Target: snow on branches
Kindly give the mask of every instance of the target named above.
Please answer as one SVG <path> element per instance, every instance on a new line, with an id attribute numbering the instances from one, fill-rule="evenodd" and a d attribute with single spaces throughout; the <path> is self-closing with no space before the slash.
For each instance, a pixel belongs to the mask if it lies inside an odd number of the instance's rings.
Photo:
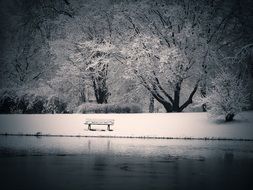
<path id="1" fill-rule="evenodd" d="M 247 91 L 247 86 L 246 86 L 244 81 L 241 79 L 234 73 L 228 70 L 222 69 L 219 70 L 221 71 L 216 71 L 216 76 L 213 78 L 211 83 L 212 85 L 211 89 L 208 91 L 208 95 L 204 98 L 202 100 L 203 103 L 206 103 L 207 107 L 207 110 L 214 116 L 224 116 L 225 120 L 227 121 L 231 121 L 233 120 L 235 115 L 239 113 L 244 109 L 248 107 L 249 103 L 248 101 L 249 95 Z"/>
<path id="2" fill-rule="evenodd" d="M 82 69 L 84 69 L 87 75 L 91 81 L 97 103 L 107 103 L 110 94 L 108 90 L 108 86 L 107 84 L 109 63 L 112 62 L 112 57 L 114 50 L 115 47 L 110 43 L 103 39 L 93 39 L 93 40 L 77 43 L 76 44 L 76 52 L 69 57 L 72 62 L 79 65 L 83 65 Z"/>

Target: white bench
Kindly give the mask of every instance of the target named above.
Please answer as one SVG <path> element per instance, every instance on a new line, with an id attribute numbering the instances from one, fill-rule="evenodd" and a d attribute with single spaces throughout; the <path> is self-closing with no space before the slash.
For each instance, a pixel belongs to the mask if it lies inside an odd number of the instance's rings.
<path id="1" fill-rule="evenodd" d="M 91 125 L 107 125 L 107 129 L 108 131 L 112 131 L 113 130 L 109 127 L 112 125 L 114 125 L 114 120 L 110 119 L 106 120 L 107 119 L 86 119 L 85 123 L 83 124 L 88 125 L 88 130 L 92 130 L 91 127 Z"/>

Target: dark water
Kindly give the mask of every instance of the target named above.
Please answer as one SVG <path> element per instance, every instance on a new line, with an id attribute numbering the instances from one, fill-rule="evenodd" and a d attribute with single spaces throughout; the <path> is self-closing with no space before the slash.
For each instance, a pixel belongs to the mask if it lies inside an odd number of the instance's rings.
<path id="1" fill-rule="evenodd" d="M 227 141 L 172 140 L 117 139 L 95 138 L 79 138 L 47 137 L 38 138 L 34 137 L 28 137 L 0 136 L 0 189 L 83 189 L 167 189 L 253 189 L 253 142 Z"/>

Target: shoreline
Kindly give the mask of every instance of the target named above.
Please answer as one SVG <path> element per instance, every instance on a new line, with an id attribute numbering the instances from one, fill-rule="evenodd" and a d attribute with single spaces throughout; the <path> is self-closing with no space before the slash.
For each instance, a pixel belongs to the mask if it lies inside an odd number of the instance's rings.
<path id="1" fill-rule="evenodd" d="M 41 135 L 33 134 L 18 134 L 0 133 L 0 136 L 8 136 L 31 137 L 35 137 L 39 138 L 44 137 L 63 137 L 82 138 L 116 138 L 139 139 L 157 139 L 162 140 L 160 139 L 167 140 L 191 140 L 210 141 L 242 141 L 253 142 L 253 139 L 241 138 L 228 138 L 210 137 L 163 137 L 141 136 L 119 136 L 101 135 L 66 135 L 48 134 L 39 134 Z"/>

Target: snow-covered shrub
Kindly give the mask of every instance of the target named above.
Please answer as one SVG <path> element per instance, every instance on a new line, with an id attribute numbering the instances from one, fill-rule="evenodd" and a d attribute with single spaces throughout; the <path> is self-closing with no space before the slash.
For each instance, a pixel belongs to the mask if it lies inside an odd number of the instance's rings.
<path id="1" fill-rule="evenodd" d="M 43 112 L 46 113 L 65 113 L 66 111 L 67 104 L 63 100 L 58 97 L 54 96 L 50 96 L 52 97 L 49 97 L 44 105 L 44 109 Z"/>
<path id="2" fill-rule="evenodd" d="M 19 111 L 17 109 L 17 96 L 18 98 L 16 91 L 12 89 L 1 89 L 0 92 L 0 114 L 6 114 L 19 113 Z"/>
<path id="3" fill-rule="evenodd" d="M 98 104 L 86 103 L 79 106 L 76 111 L 78 113 L 141 113 L 142 111 L 142 110 L 139 105 L 133 104 Z"/>
<path id="4" fill-rule="evenodd" d="M 131 113 L 131 108 L 128 106 L 130 105 L 126 105 L 122 104 L 124 105 L 114 104 L 109 104 L 105 106 L 105 113 Z"/>
<path id="5" fill-rule="evenodd" d="M 12 96 L 8 95 L 3 95 L 5 96 L 1 97 L 0 102 L 0 113 L 2 114 L 6 114 L 15 113 L 16 108 L 16 104 L 15 100 L 16 98 Z"/>
<path id="6" fill-rule="evenodd" d="M 27 109 L 27 113 L 39 114 L 42 113 L 62 113 L 66 112 L 66 109 L 67 105 L 64 101 L 59 98 L 55 96 L 45 97 L 47 96 L 39 96 L 33 95 L 30 97 L 29 104 L 29 105 Z"/>
<path id="7" fill-rule="evenodd" d="M 77 108 L 74 112 L 79 113 L 92 113 L 93 112 L 94 114 L 94 110 L 97 104 L 87 103 L 83 104 L 82 104 L 79 106 Z"/>
<path id="8" fill-rule="evenodd" d="M 142 108 L 138 105 L 134 104 L 130 104 L 130 106 L 129 106 L 131 109 L 131 113 L 142 113 L 143 112 Z"/>
<path id="9" fill-rule="evenodd" d="M 230 71 L 226 70 L 223 70 L 216 73 L 216 77 L 211 81 L 212 83 L 212 87 L 206 97 L 201 100 L 202 103 L 206 103 L 207 107 L 207 111 L 212 114 L 210 115 L 217 116 L 223 116 L 225 119 L 225 121 L 231 121 L 233 120 L 235 115 L 239 113 L 245 108 L 247 108 L 249 104 L 248 99 L 249 96 L 247 92 L 247 87 L 243 81 L 242 79 L 241 79 L 235 74 Z"/>
<path id="10" fill-rule="evenodd" d="M 45 105 L 47 100 L 46 97 L 40 96 L 31 96 L 29 103 L 29 105 L 27 109 L 27 112 L 25 113 L 34 114 L 38 114 L 43 113 L 44 109 L 44 105 Z"/>
<path id="11" fill-rule="evenodd" d="M 19 113 L 27 113 L 30 103 L 30 99 L 31 97 L 27 94 L 23 94 L 25 95 L 21 95 L 21 96 L 16 98 L 16 102 L 17 110 L 19 110 Z"/>
<path id="12" fill-rule="evenodd" d="M 49 96 L 42 95 L 32 92 L 22 92 L 22 90 L 17 90 L 7 89 L 9 90 L 4 90 L 0 91 L 0 113 L 5 114 L 19 113 L 24 114 L 31 114 L 52 113 L 65 113 L 67 108 L 67 104 L 61 99 L 60 98 L 53 95 Z"/>

